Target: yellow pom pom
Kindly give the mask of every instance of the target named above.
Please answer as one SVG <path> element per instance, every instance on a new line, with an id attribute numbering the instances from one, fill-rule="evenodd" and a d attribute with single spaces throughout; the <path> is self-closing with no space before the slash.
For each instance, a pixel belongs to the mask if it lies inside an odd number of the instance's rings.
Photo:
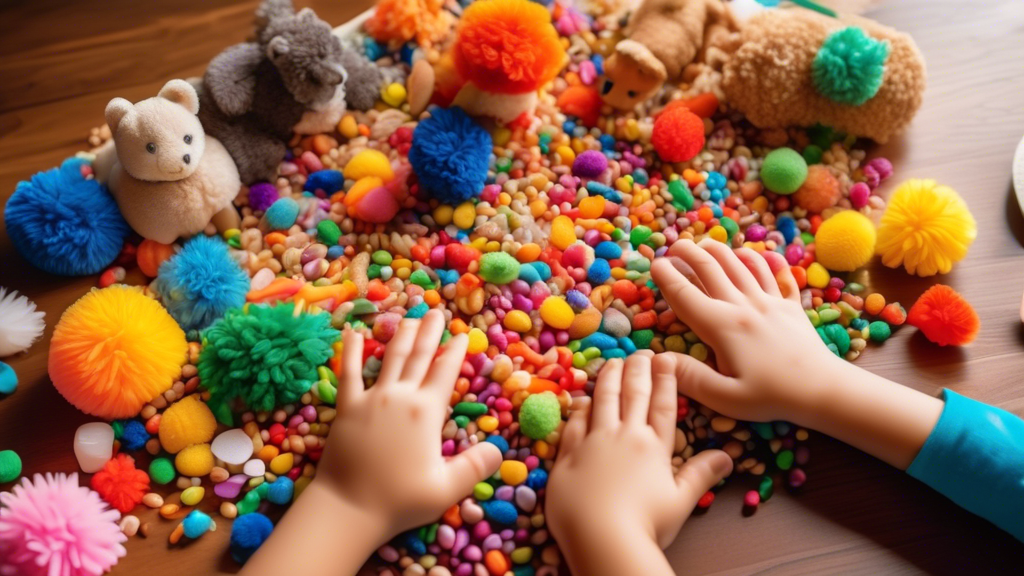
<path id="1" fill-rule="evenodd" d="M 186 448 L 180 451 L 175 458 L 175 466 L 178 472 L 183 476 L 196 477 L 202 477 L 209 474 L 214 466 L 214 458 L 211 448 L 209 444 L 197 444 Z"/>
<path id="2" fill-rule="evenodd" d="M 877 252 L 881 255 L 883 264 L 891 268 L 896 268 L 902 264 L 909 273 L 924 277 L 949 272 L 953 264 L 963 259 L 977 234 L 976 222 L 961 197 L 951 187 L 940 185 L 934 180 L 915 180 L 906 181 L 893 194 L 879 225 Z"/>
<path id="3" fill-rule="evenodd" d="M 168 453 L 175 454 L 192 445 L 210 442 L 213 438 L 217 425 L 215 417 L 207 405 L 195 394 L 182 399 L 168 408 L 161 416 L 159 431 L 159 439 L 162 446 Z"/>
<path id="4" fill-rule="evenodd" d="M 184 332 L 166 310 L 155 300 L 144 295 L 139 289 L 121 285 L 114 285 L 107 288 L 90 291 L 64 312 L 52 338 L 48 364 L 49 375 L 56 389 L 72 404 L 85 413 L 108 419 L 135 417 L 145 404 L 166 391 L 180 375 L 180 369 L 186 358 L 188 347 Z"/>
<path id="5" fill-rule="evenodd" d="M 874 254 L 876 241 L 876 231 L 872 222 L 864 215 L 856 211 L 848 210 L 836 214 L 821 224 L 815 236 L 816 257 L 818 262 L 826 268 L 833 271 L 848 272 L 855 270 L 868 263 Z"/>
<path id="6" fill-rule="evenodd" d="M 345 166 L 343 172 L 345 179 L 359 180 L 365 177 L 375 177 L 379 178 L 384 182 L 388 182 L 394 178 L 394 173 L 388 157 L 379 151 L 371 149 L 366 149 L 355 155 Z"/>

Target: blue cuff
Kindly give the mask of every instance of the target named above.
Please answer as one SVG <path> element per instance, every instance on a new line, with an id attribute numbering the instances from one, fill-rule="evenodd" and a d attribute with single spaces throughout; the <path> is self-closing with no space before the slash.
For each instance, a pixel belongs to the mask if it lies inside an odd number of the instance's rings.
<path id="1" fill-rule="evenodd" d="M 911 476 L 925 483 L 963 508 L 991 522 L 1019 540 L 1024 541 L 1024 421 L 1009 412 L 968 398 L 947 389 L 943 391 L 945 406 L 936 426 L 907 471 Z"/>

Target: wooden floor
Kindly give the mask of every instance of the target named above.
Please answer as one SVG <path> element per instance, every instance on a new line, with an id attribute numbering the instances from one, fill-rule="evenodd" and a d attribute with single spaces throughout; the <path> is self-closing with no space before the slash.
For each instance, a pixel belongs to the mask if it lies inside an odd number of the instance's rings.
<path id="1" fill-rule="evenodd" d="M 981 232 L 967 259 L 942 281 L 965 293 L 983 319 L 979 340 L 966 350 L 939 350 L 905 329 L 881 348 L 872 347 L 858 363 L 862 367 L 922 390 L 935 393 L 944 386 L 1024 415 L 1024 335 L 1018 313 L 1024 282 L 1024 220 L 1012 198 L 1010 167 L 1014 149 L 1024 130 L 1024 3 L 1019 0 L 887 0 L 874 18 L 913 34 L 928 61 L 929 85 L 923 109 L 906 135 L 880 151 L 894 161 L 897 182 L 910 177 L 935 178 L 960 190 L 977 218 Z M 749 519 L 741 516 L 742 482 L 727 488 L 708 514 L 692 519 L 668 553 L 680 574 L 1000 574 L 1018 571 L 1024 545 L 966 513 L 905 475 L 834 441 L 814 438 L 808 483 L 799 496 L 781 492 Z M 135 101 L 153 95 L 166 80 L 201 73 L 212 56 L 247 35 L 257 0 L 100 0 L 0 2 L 0 198 L 5 200 L 18 182 L 84 148 L 89 129 L 101 123 L 106 102 L 117 95 Z M 45 340 L 20 357 L 8 359 L 22 380 L 18 392 L 0 402 L 0 449 L 14 448 L 24 457 L 26 473 L 76 470 L 71 443 L 75 428 L 89 419 L 70 407 L 53 389 L 46 376 L 47 341 L 61 312 L 95 283 L 95 278 L 60 279 L 33 270 L 13 250 L 5 232 L 0 232 L 0 284 L 30 295 L 48 314 Z M 169 547 L 165 541 L 174 524 L 146 516 L 153 523 L 150 539 L 133 538 L 128 544 L 129 553 L 113 573 L 162 575 L 232 573 L 238 569 L 226 555 L 227 526 L 187 546 Z M 909 305 L 931 282 L 875 267 L 862 280 Z M 371 0 L 297 0 L 298 6 L 311 6 L 326 20 L 337 25 L 367 8 Z"/>

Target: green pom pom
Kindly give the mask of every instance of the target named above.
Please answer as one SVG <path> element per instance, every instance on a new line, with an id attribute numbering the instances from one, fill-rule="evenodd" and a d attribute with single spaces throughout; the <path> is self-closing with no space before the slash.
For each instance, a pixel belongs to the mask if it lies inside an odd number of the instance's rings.
<path id="1" fill-rule="evenodd" d="M 552 392 L 545 392 L 538 394 L 533 394 L 527 397 L 520 409 L 519 417 L 520 429 L 523 434 L 535 440 L 542 440 L 555 430 L 561 420 L 561 408 L 557 397 Z"/>
<path id="2" fill-rule="evenodd" d="M 0 451 L 0 484 L 11 482 L 20 477 L 22 472 L 22 462 L 18 454 L 11 450 Z"/>
<path id="3" fill-rule="evenodd" d="M 518 278 L 520 268 L 520 264 L 514 257 L 507 253 L 503 252 L 492 252 L 483 255 L 480 259 L 479 276 L 487 282 L 498 285 L 502 285 L 507 284 Z"/>
<path id="4" fill-rule="evenodd" d="M 295 315 L 294 303 L 273 306 L 251 305 L 243 309 L 232 309 L 221 319 L 203 332 L 204 346 L 197 366 L 202 384 L 212 393 L 211 401 L 218 402 L 240 397 L 250 409 L 269 411 L 281 405 L 298 401 L 319 378 L 316 369 L 332 356 L 332 345 L 341 334 L 330 326 L 331 315 L 325 313 L 311 314 L 304 312 Z"/>
<path id="5" fill-rule="evenodd" d="M 868 328 L 870 337 L 872 341 L 880 343 L 886 341 L 891 335 L 891 328 L 888 323 L 881 321 L 876 321 L 869 324 Z"/>
<path id="6" fill-rule="evenodd" d="M 769 190 L 778 194 L 787 195 L 797 191 L 806 179 L 808 171 L 807 163 L 802 155 L 792 149 L 784 147 L 774 150 L 765 157 L 760 172 L 761 178 L 764 184 Z"/>
<path id="7" fill-rule="evenodd" d="M 149 475 L 153 482 L 162 485 L 168 484 L 173 481 L 176 475 L 176 469 L 170 460 L 166 458 L 155 458 L 150 464 L 148 469 Z"/>
<path id="8" fill-rule="evenodd" d="M 861 105 L 876 95 L 881 86 L 885 70 L 884 63 L 890 52 L 889 42 L 874 39 L 865 34 L 863 30 L 857 27 L 847 27 L 829 35 L 819 50 L 812 65 L 813 86 L 824 96 L 838 103 L 855 106 Z"/>

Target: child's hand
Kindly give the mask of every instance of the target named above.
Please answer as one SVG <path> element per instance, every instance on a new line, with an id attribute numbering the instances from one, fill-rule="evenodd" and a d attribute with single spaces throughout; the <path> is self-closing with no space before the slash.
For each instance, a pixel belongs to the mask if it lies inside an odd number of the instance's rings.
<path id="1" fill-rule="evenodd" d="M 719 372 L 689 356 L 675 354 L 659 360 L 667 367 L 671 363 L 679 382 L 679 391 L 718 412 L 741 419 L 755 421 L 789 420 L 798 422 L 816 406 L 821 385 L 834 370 L 845 369 L 846 363 L 835 356 L 825 347 L 803 310 L 795 280 L 781 257 L 771 267 L 766 259 L 780 256 L 773 253 L 763 256 L 745 247 L 735 251 L 720 242 L 707 240 L 698 245 L 687 239 L 673 245 L 668 255 L 682 260 L 682 266 L 668 258 L 657 259 L 652 268 L 653 278 L 676 315 L 714 350 Z M 693 274 L 689 279 L 680 269 Z"/>
<path id="2" fill-rule="evenodd" d="M 441 455 L 441 432 L 454 386 L 464 360 L 468 341 L 466 335 L 457 335 L 450 340 L 442 353 L 435 359 L 444 328 L 444 317 L 439 311 L 431 311 L 421 321 L 403 320 L 393 339 L 388 343 L 379 377 L 370 389 L 365 390 L 362 376 L 363 337 L 349 330 L 344 334 L 343 375 L 339 383 L 337 399 L 338 415 L 333 424 L 323 460 L 318 467 L 316 481 L 368 512 L 383 515 L 394 533 L 435 521 L 451 505 L 471 493 L 475 484 L 493 474 L 503 461 L 500 450 L 492 444 L 481 443 L 448 460 Z"/>
<path id="3" fill-rule="evenodd" d="M 546 520 L 575 574 L 620 574 L 644 572 L 667 564 L 657 551 L 671 543 L 701 496 L 732 471 L 732 460 L 723 452 L 710 449 L 692 458 L 674 475 L 671 462 L 677 418 L 677 396 L 675 374 L 655 369 L 652 382 L 652 354 L 646 351 L 633 354 L 626 361 L 611 359 L 600 372 L 594 392 L 592 409 L 585 399 L 574 410 L 562 434 L 559 455 L 547 486 Z"/>

